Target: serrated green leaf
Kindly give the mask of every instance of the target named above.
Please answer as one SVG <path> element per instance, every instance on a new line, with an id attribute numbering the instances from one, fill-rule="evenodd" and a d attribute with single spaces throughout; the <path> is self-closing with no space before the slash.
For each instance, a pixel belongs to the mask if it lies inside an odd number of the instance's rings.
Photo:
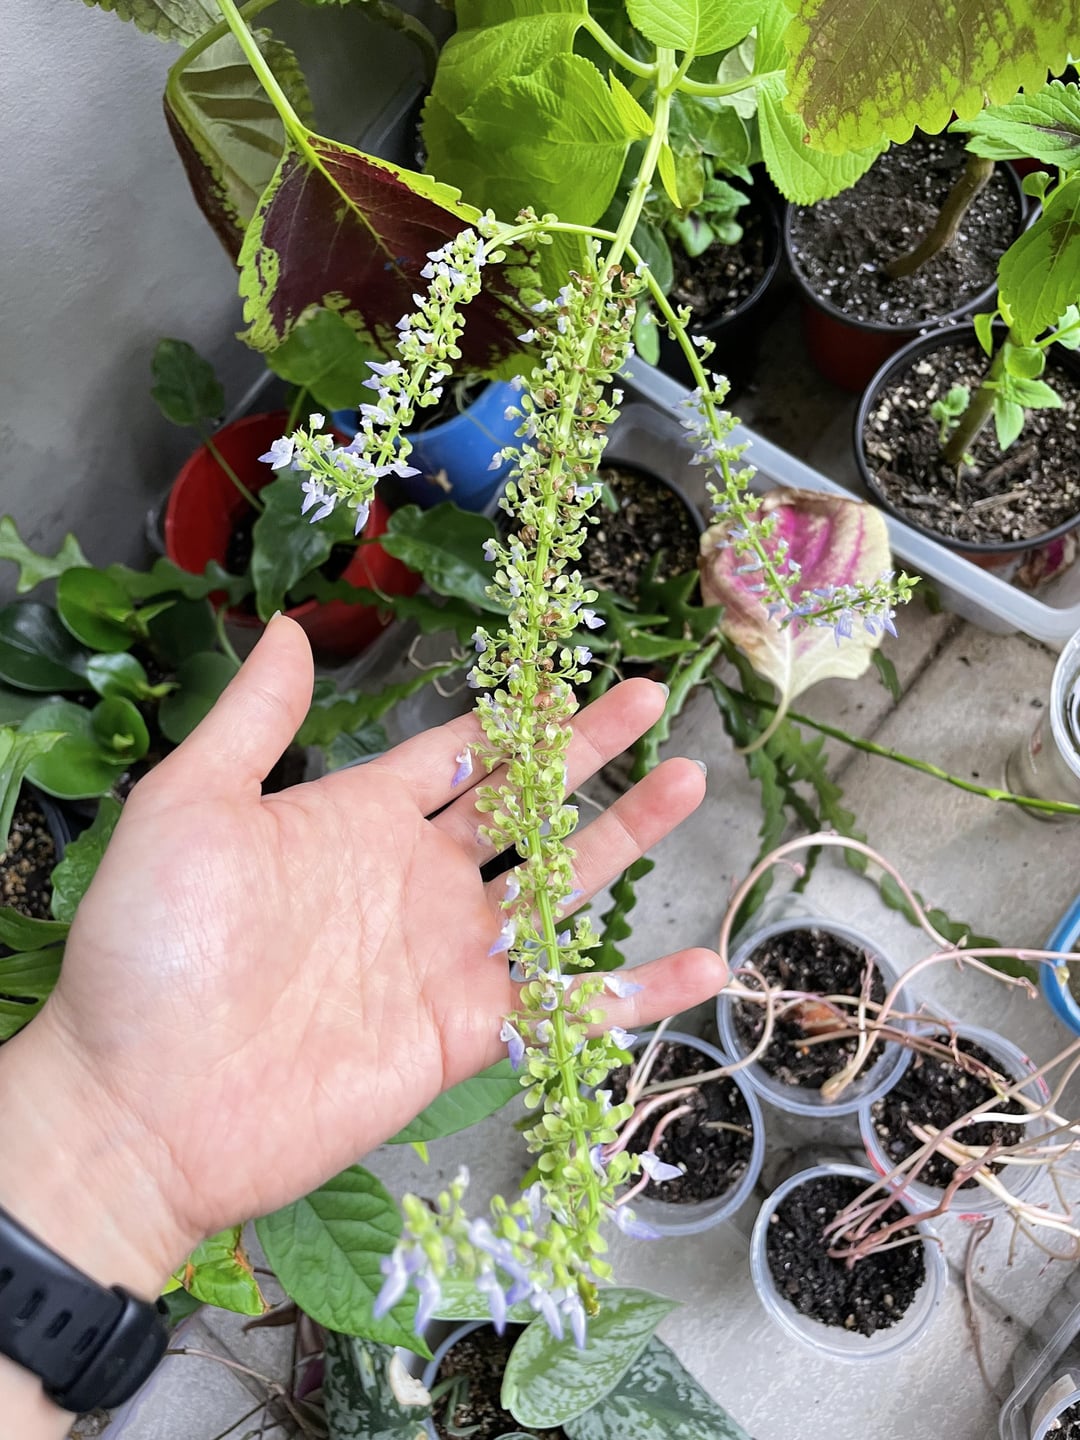
<path id="1" fill-rule="evenodd" d="M 485 593 L 493 581 L 494 567 L 483 560 L 482 552 L 486 540 L 491 537 L 493 526 L 490 520 L 447 503 L 425 510 L 413 505 L 402 507 L 391 516 L 387 530 L 380 543 L 387 552 L 423 576 L 428 586 L 439 594 L 464 600 L 486 612 L 502 613 L 500 606 Z"/>
<path id="2" fill-rule="evenodd" d="M 1009 399 L 1027 409 L 1061 408 L 1062 403 L 1061 398 L 1049 384 L 1041 380 L 1027 378 L 1008 370 L 999 383 L 1001 392 Z"/>
<path id="3" fill-rule="evenodd" d="M 988 356 L 994 355 L 994 348 L 993 327 L 997 312 L 984 312 L 974 316 L 973 322 L 976 336 L 981 347 Z"/>
<path id="4" fill-rule="evenodd" d="M 187 1292 L 199 1300 L 232 1312 L 250 1316 L 262 1315 L 268 1308 L 242 1244 L 242 1227 L 238 1225 L 215 1234 L 201 1243 L 184 1264 L 175 1273 L 175 1277 Z"/>
<path id="5" fill-rule="evenodd" d="M 330 771 L 342 768 L 364 758 L 369 758 L 383 753 L 390 748 L 389 738 L 383 726 L 373 721 L 363 721 L 356 729 L 334 737 L 323 749 L 326 767 Z"/>
<path id="6" fill-rule="evenodd" d="M 22 601 L 0 607 L 0 679 L 20 689 L 44 692 L 84 690 L 88 688 L 85 671 L 89 653 L 76 643 L 64 626 L 53 608 L 37 601 Z"/>
<path id="7" fill-rule="evenodd" d="M 267 355 L 267 365 L 281 378 L 309 391 L 319 407 L 327 411 L 356 407 L 364 393 L 363 383 L 369 374 L 367 364 L 369 360 L 380 358 L 337 313 L 317 307 L 298 322 L 285 342 Z"/>
<path id="8" fill-rule="evenodd" d="M 839 0 L 791 0 L 795 12 L 785 38 L 790 57 L 787 77 L 795 110 L 801 113 L 815 144 L 836 154 L 868 146 L 883 134 L 893 141 L 907 141 L 916 125 L 933 134 L 945 128 L 955 111 L 962 119 L 979 113 L 986 100 L 1002 104 L 1021 90 L 1038 91 L 1049 72 L 1060 73 L 1075 39 L 1075 22 L 1067 7 L 1036 5 L 1033 0 Z"/>
<path id="9" fill-rule="evenodd" d="M 52 557 L 35 551 L 22 540 L 12 516 L 0 517 L 0 560 L 8 560 L 20 567 L 16 587 L 18 594 L 26 593 L 45 581 L 55 578 L 72 566 L 84 566 L 89 563 L 83 553 L 75 536 L 70 533 L 66 535 L 59 551 Z"/>
<path id="10" fill-rule="evenodd" d="M 395 1354 L 391 1347 L 360 1338 L 327 1332 L 325 1339 L 325 1371 L 322 1394 L 330 1440 L 428 1440 L 424 1420 L 430 1413 L 430 1403 L 405 1404 L 397 1398 L 390 1373 Z"/>
<path id="11" fill-rule="evenodd" d="M 176 41 L 186 46 L 211 29 L 221 19 L 213 0 L 84 0 L 84 4 L 114 13 L 122 20 L 133 22 L 137 28 L 162 40 Z"/>
<path id="12" fill-rule="evenodd" d="M 656 46 L 701 55 L 710 55 L 743 39 L 759 19 L 761 8 L 760 0 L 726 0 L 722 5 L 713 0 L 627 0 L 627 12 L 634 27 Z"/>
<path id="13" fill-rule="evenodd" d="M 77 907 L 95 875 L 121 813 L 121 803 L 107 796 L 101 799 L 92 825 L 67 845 L 63 858 L 52 872 L 52 888 L 51 911 L 57 921 L 68 923 L 73 921 Z"/>
<path id="14" fill-rule="evenodd" d="M 0 958 L 0 1041 L 7 1040 L 25 1026 L 38 1012 L 54 988 L 59 975 L 64 949 L 63 942 L 53 945 Z"/>
<path id="15" fill-rule="evenodd" d="M 1003 360 L 1006 373 L 1013 378 L 1024 380 L 1033 380 L 1043 373 L 1046 363 L 1045 350 L 1035 346 L 1017 346 L 1007 339 L 1003 346 Z M 1021 403 L 1025 403 L 1019 395 L 1013 395 Z"/>
<path id="16" fill-rule="evenodd" d="M 647 138 L 653 131 L 653 120 L 613 71 L 608 78 L 613 102 L 622 122 L 625 131 L 631 138 Z"/>
<path id="17" fill-rule="evenodd" d="M 1056 324 L 1069 306 L 1080 300 L 1080 174 L 1057 187 L 1046 201 L 1042 215 L 1014 241 L 999 261 L 999 281 L 1001 300 L 1011 313 L 1013 329 L 1026 344 L 1035 340 L 1041 332 Z"/>
<path id="18" fill-rule="evenodd" d="M 958 121 L 950 128 L 968 135 L 967 148 L 975 154 L 998 160 L 1033 158 L 1066 171 L 1080 167 L 1080 88 L 1055 80 L 1034 91 L 1018 94 L 1003 105 L 988 106 L 970 120 Z"/>
<path id="19" fill-rule="evenodd" d="M 604 1290 L 599 1313 L 590 1319 L 585 1348 L 579 1351 L 571 1335 L 557 1341 L 541 1316 L 533 1320 L 516 1342 L 504 1371 L 500 1402 L 520 1424 L 536 1428 L 554 1427 L 590 1408 L 617 1385 L 648 1343 L 660 1322 L 675 1308 L 677 1303 L 643 1290 L 626 1288 Z"/>
<path id="20" fill-rule="evenodd" d="M 391 1254 L 401 1231 L 401 1219 L 393 1199 L 375 1177 L 356 1164 L 301 1199 L 256 1222 L 258 1236 L 269 1261 L 284 1289 L 316 1322 L 336 1331 L 403 1346 L 426 1356 L 430 1352 L 412 1328 L 416 1297 L 410 1293 L 381 1320 L 374 1319 L 373 1306 L 383 1282 L 381 1260 Z"/>
<path id="21" fill-rule="evenodd" d="M 913 891 L 915 899 L 924 910 L 930 922 L 946 940 L 962 949 L 1001 949 L 1001 942 L 992 937 L 979 934 L 973 927 L 961 921 L 954 921 L 940 908 L 928 908 L 918 891 Z M 913 926 L 919 929 L 920 923 L 908 899 L 892 876 L 883 873 L 879 880 L 879 891 L 882 900 L 887 907 L 900 913 Z M 1035 967 L 1006 957 L 999 959 L 988 959 L 984 963 L 1003 973 L 1035 981 L 1039 977 Z"/>
<path id="22" fill-rule="evenodd" d="M 763 158 L 770 177 L 784 196 L 793 203 L 806 205 L 830 198 L 852 186 L 870 167 L 886 147 L 883 143 L 836 156 L 810 147 L 806 142 L 805 126 L 799 117 L 786 109 L 784 81 L 777 76 L 758 85 L 758 125 Z"/>
<path id="23" fill-rule="evenodd" d="M 569 1440 L 653 1440 L 751 1440 L 744 1429 L 714 1401 L 681 1364 L 665 1343 L 654 1336 L 617 1386 L 591 1409 L 564 1422 L 563 1427 Z"/>
<path id="24" fill-rule="evenodd" d="M 158 342 L 151 363 L 151 370 L 155 383 L 150 392 L 165 418 L 180 427 L 193 427 L 218 420 L 224 412 L 225 402 L 224 391 L 211 365 L 188 342 L 171 338 L 164 338 Z"/>
<path id="25" fill-rule="evenodd" d="M 387 1142 L 393 1144 L 424 1143 L 460 1132 L 499 1110 L 521 1093 L 521 1083 L 508 1061 L 504 1060 L 473 1077 L 457 1084 L 439 1096 L 412 1121 Z"/>
<path id="26" fill-rule="evenodd" d="M 632 935 L 632 927 L 627 917 L 637 904 L 636 883 L 655 868 L 655 862 L 642 856 L 625 870 L 610 888 L 612 906 L 600 916 L 600 944 L 589 952 L 591 968 L 600 971 L 618 970 L 625 964 L 625 957 L 617 944 Z"/>
<path id="27" fill-rule="evenodd" d="M 209 651 L 193 655 L 181 662 L 176 671 L 176 688 L 162 699 L 157 716 L 162 733 L 177 744 L 184 740 L 206 716 L 237 672 L 237 666 L 231 658 L 219 652 Z"/>

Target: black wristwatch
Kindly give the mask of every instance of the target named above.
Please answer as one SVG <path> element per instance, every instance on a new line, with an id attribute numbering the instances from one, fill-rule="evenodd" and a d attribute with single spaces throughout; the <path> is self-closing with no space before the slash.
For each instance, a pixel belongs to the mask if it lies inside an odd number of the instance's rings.
<path id="1" fill-rule="evenodd" d="M 138 1299 L 119 1287 L 105 1288 L 58 1255 L 0 1207 L 0 1352 L 41 1379 L 45 1394 L 60 1408 L 76 1413 L 117 1405 L 134 1394 L 155 1368 L 166 1348 L 167 1334 L 161 1306 Z"/>

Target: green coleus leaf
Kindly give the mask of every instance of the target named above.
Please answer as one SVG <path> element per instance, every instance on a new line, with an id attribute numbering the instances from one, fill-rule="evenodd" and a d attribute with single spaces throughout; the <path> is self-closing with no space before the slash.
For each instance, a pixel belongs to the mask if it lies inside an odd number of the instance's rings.
<path id="1" fill-rule="evenodd" d="M 1021 89 L 1035 92 L 1044 84 L 1048 71 L 1061 72 L 1075 38 L 1075 23 L 1067 7 L 1047 6 L 1036 0 L 790 0 L 795 13 L 785 36 L 790 58 L 787 74 L 793 108 L 801 115 L 814 145 L 838 154 L 872 145 L 883 134 L 893 141 L 907 141 L 916 125 L 934 134 L 946 127 L 954 111 L 963 119 L 978 113 L 987 99 L 995 105 L 1007 101 Z"/>
<path id="2" fill-rule="evenodd" d="M 204 719 L 237 672 L 237 666 L 231 658 L 219 652 L 207 651 L 190 656 L 180 663 L 175 674 L 176 688 L 163 698 L 159 707 L 158 720 L 162 733 L 171 740 L 179 744 Z"/>
<path id="3" fill-rule="evenodd" d="M 1001 303 L 1011 314 L 1013 330 L 1028 344 L 1044 330 L 1057 324 L 1069 306 L 1080 300 L 1080 174 L 1056 187 L 1045 201 L 1043 212 L 1033 225 L 1018 237 L 1001 258 L 998 271 Z"/>
<path id="4" fill-rule="evenodd" d="M 224 390 L 212 366 L 188 342 L 165 337 L 158 342 L 150 365 L 155 384 L 150 393 L 164 416 L 172 423 L 182 427 L 193 427 L 218 420 L 224 412 L 225 404 Z"/>
<path id="5" fill-rule="evenodd" d="M 86 566 L 88 562 L 73 534 L 66 535 L 59 551 L 52 557 L 35 551 L 22 540 L 12 516 L 5 516 L 0 519 L 0 560 L 8 560 L 20 567 L 15 589 L 21 594 L 28 592 L 44 581 L 55 578 L 72 566 Z"/>
<path id="6" fill-rule="evenodd" d="M 1080 87 L 1054 80 L 1035 91 L 1017 94 L 1004 105 L 986 107 L 970 120 L 956 122 L 951 128 L 968 135 L 967 148 L 976 154 L 997 160 L 1032 158 L 1067 171 L 1080 167 Z"/>
<path id="7" fill-rule="evenodd" d="M 57 611 L 64 626 L 76 639 L 92 650 L 107 653 L 123 652 L 131 648 L 139 633 L 134 607 L 122 586 L 104 572 L 90 567 L 77 567 L 66 570 L 59 578 L 57 584 Z"/>
<path id="8" fill-rule="evenodd" d="M 232 257 L 238 256 L 245 231 L 285 149 L 285 134 L 280 117 L 233 36 L 224 36 L 192 59 L 183 56 L 170 72 L 164 99 L 166 119 L 199 206 Z M 251 34 L 295 112 L 305 124 L 312 119 L 312 104 L 294 52 L 264 29 L 253 29 Z"/>
<path id="9" fill-rule="evenodd" d="M 250 328 L 245 338 L 258 350 L 272 351 L 314 305 L 335 310 L 377 347 L 389 352 L 397 341 L 396 321 L 414 309 L 413 294 L 426 288 L 420 272 L 427 264 L 427 254 L 479 219 L 479 211 L 461 202 L 457 191 L 428 177 L 420 176 L 305 130 L 289 139 L 284 155 L 247 231 L 240 257 L 240 287 Z M 461 346 L 464 366 L 486 372 L 520 348 L 516 338 L 523 328 L 523 310 L 513 311 L 514 298 L 504 271 L 494 265 L 488 271 L 485 289 L 471 305 Z"/>
<path id="10" fill-rule="evenodd" d="M 146 754 L 149 747 L 149 737 L 143 717 L 131 702 L 118 696 L 102 700 L 92 711 L 62 699 L 45 702 L 23 721 L 22 731 L 60 731 L 63 737 L 31 765 L 28 775 L 33 783 L 50 795 L 68 799 L 93 798 L 107 794 L 122 771 Z"/>
<path id="11" fill-rule="evenodd" d="M 852 186 L 870 167 L 886 146 L 880 144 L 837 155 L 810 148 L 805 142 L 805 127 L 801 119 L 786 108 L 786 92 L 783 78 L 774 76 L 758 85 L 758 125 L 763 158 L 769 175 L 786 199 L 797 204 L 812 204 L 831 197 Z"/>
<path id="12" fill-rule="evenodd" d="M 331 310 L 316 308 L 300 319 L 285 342 L 267 356 L 267 364 L 277 375 L 296 386 L 306 388 L 320 407 L 328 411 L 356 407 L 364 394 L 363 383 L 369 374 L 367 361 L 380 358 L 340 316 Z"/>
<path id="13" fill-rule="evenodd" d="M 53 607 L 34 601 L 23 601 L 0 607 L 0 679 L 20 689 L 46 692 L 87 690 L 86 667 L 89 653 L 78 645 L 62 624 Z"/>
<path id="14" fill-rule="evenodd" d="M 424 1420 L 430 1413 L 430 1398 L 419 1382 L 405 1373 L 391 1347 L 362 1338 L 327 1332 L 325 1339 L 325 1373 L 322 1389 L 328 1431 L 333 1440 L 428 1440 Z"/>
<path id="15" fill-rule="evenodd" d="M 268 1309 L 242 1244 L 242 1227 L 235 1226 L 210 1237 L 199 1245 L 174 1277 L 187 1292 L 200 1301 L 243 1315 L 258 1316 Z"/>
<path id="16" fill-rule="evenodd" d="M 95 874 L 121 814 L 121 804 L 111 797 L 103 797 L 100 802 L 92 825 L 75 839 L 68 843 L 63 858 L 52 872 L 52 914 L 57 921 L 68 923 L 73 921 L 76 909 Z"/>
<path id="17" fill-rule="evenodd" d="M 992 356 L 994 351 L 993 328 L 997 313 L 998 312 L 985 312 L 975 315 L 973 322 L 976 336 L 981 347 L 988 356 Z"/>
<path id="18" fill-rule="evenodd" d="M 711 1398 L 664 1342 L 654 1336 L 615 1388 L 589 1410 L 562 1423 L 569 1440 L 623 1440 L 632 1435 L 635 1440 L 751 1440 L 746 1431 Z"/>
<path id="19" fill-rule="evenodd" d="M 609 79 L 612 100 L 619 115 L 624 131 L 632 138 L 646 138 L 652 133 L 653 125 L 652 119 L 617 76 L 612 72 Z"/>
<path id="20" fill-rule="evenodd" d="M 426 1344 L 412 1332 L 415 1297 L 410 1293 L 381 1320 L 375 1320 L 372 1307 L 382 1285 L 381 1261 L 391 1253 L 401 1232 L 401 1219 L 392 1197 L 374 1176 L 356 1164 L 308 1195 L 256 1222 L 257 1233 L 269 1261 L 284 1289 L 316 1322 L 335 1330 L 405 1347 L 427 1356 Z"/>
<path id="21" fill-rule="evenodd" d="M 0 957 L 0 1042 L 9 1039 L 36 1015 L 55 986 L 59 974 L 64 948 L 63 942 L 50 946 Z"/>
<path id="22" fill-rule="evenodd" d="M 492 522 L 480 515 L 464 511 L 448 502 L 425 510 L 413 505 L 402 507 L 391 516 L 387 531 L 380 542 L 386 551 L 423 576 L 428 586 L 439 594 L 464 600 L 487 612 L 501 613 L 500 608 L 485 592 L 493 579 L 494 567 L 483 559 L 484 544 L 492 535 Z"/>
<path id="23" fill-rule="evenodd" d="M 520 1424 L 538 1428 L 553 1428 L 593 1406 L 617 1385 L 648 1343 L 660 1322 L 675 1308 L 677 1303 L 643 1290 L 613 1288 L 604 1290 L 599 1313 L 590 1319 L 585 1349 L 579 1350 L 570 1334 L 557 1341 L 541 1316 L 534 1319 L 516 1342 L 504 1371 L 501 1402 Z"/>
<path id="24" fill-rule="evenodd" d="M 411 1122 L 394 1136 L 388 1143 L 424 1143 L 460 1132 L 499 1110 L 521 1092 L 520 1079 L 513 1071 L 508 1061 L 504 1060 L 444 1092 Z"/>
<path id="25" fill-rule="evenodd" d="M 1042 375 L 1046 364 L 1045 350 L 1037 346 L 1019 346 L 1006 339 L 1003 348 L 1004 368 L 1010 377 L 1032 380 Z"/>
<path id="26" fill-rule="evenodd" d="M 220 19 L 220 13 L 212 0 L 84 0 L 84 4 L 115 13 L 121 20 L 133 22 L 138 28 L 163 40 L 176 41 L 186 46 L 211 29 Z"/>
<path id="27" fill-rule="evenodd" d="M 726 0 L 722 5 L 713 0 L 627 0 L 627 13 L 636 29 L 656 46 L 702 55 L 709 55 L 734 45 L 745 37 L 758 20 L 761 12 L 761 0 Z"/>
<path id="28" fill-rule="evenodd" d="M 1049 384 L 1042 380 L 1029 378 L 1008 370 L 999 383 L 999 392 L 1011 400 L 1027 409 L 1061 408 L 1062 399 Z"/>

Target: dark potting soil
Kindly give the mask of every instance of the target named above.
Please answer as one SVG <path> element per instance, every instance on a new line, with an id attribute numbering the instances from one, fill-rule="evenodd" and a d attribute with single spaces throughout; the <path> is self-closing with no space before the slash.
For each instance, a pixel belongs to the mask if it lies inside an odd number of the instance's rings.
<path id="1" fill-rule="evenodd" d="M 1080 1440 L 1080 1402 L 1076 1402 L 1060 1413 L 1053 1421 L 1047 1429 L 1048 1440 L 1053 1436 L 1053 1440 Z"/>
<path id="2" fill-rule="evenodd" d="M 596 503 L 592 512 L 598 521 L 589 525 L 582 550 L 581 571 L 589 583 L 631 599 L 635 597 L 642 576 L 650 562 L 662 551 L 655 577 L 661 581 L 696 569 L 700 535 L 680 496 L 653 476 L 618 463 L 600 467 L 598 477 L 607 485 L 618 504 L 617 512 L 610 511 L 602 500 Z"/>
<path id="3" fill-rule="evenodd" d="M 698 257 L 690 257 L 678 243 L 671 248 L 676 280 L 670 298 L 676 306 L 689 305 L 697 321 L 718 320 L 729 316 L 754 293 L 766 273 L 765 228 L 761 215 L 756 209 L 748 208 L 739 213 L 744 234 L 735 244 L 714 243 Z"/>
<path id="4" fill-rule="evenodd" d="M 887 326 L 910 327 L 947 315 L 973 299 L 995 281 L 997 261 L 1019 231 L 1019 206 L 1000 166 L 974 201 L 951 245 L 910 275 L 894 280 L 883 269 L 889 261 L 912 250 L 933 223 L 966 158 L 962 143 L 957 137 L 916 135 L 907 145 L 891 147 L 853 187 L 834 198 L 811 206 L 791 209 L 790 234 L 794 263 L 814 293 L 852 318 Z"/>
<path id="5" fill-rule="evenodd" d="M 930 417 L 930 405 L 956 384 L 967 385 L 973 397 L 989 362 L 974 341 L 947 346 L 919 357 L 913 367 L 882 392 L 864 427 L 863 438 L 868 463 L 887 499 L 901 514 L 947 538 L 987 543 L 1031 539 L 1052 529 L 1080 511 L 1080 384 L 1066 369 L 1054 365 L 1052 354 L 1045 377 L 1062 399 L 1062 408 L 1029 411 L 1021 435 L 1003 455 L 998 446 L 992 421 L 970 447 L 975 466 L 962 466 L 959 476 L 943 459 L 937 422 Z"/>
<path id="6" fill-rule="evenodd" d="M 923 1244 L 906 1245 L 865 1256 L 850 1267 L 845 1260 L 830 1258 L 823 1228 L 867 1187 L 853 1176 L 829 1175 L 816 1178 L 790 1192 L 771 1217 L 766 1237 L 766 1260 L 780 1295 L 787 1299 L 799 1313 L 824 1323 L 870 1336 L 895 1324 L 908 1309 L 926 1278 Z M 890 1207 L 880 1223 L 882 1227 L 906 1214 L 899 1204 Z"/>
<path id="7" fill-rule="evenodd" d="M 30 918 L 49 919 L 52 890 L 51 874 L 56 862 L 56 847 L 41 808 L 29 794 L 22 792 L 17 803 L 5 850 L 0 858 L 0 904 L 11 907 Z"/>
<path id="8" fill-rule="evenodd" d="M 666 1163 L 683 1165 L 683 1177 L 648 1185 L 642 1195 L 674 1204 L 695 1203 L 724 1195 L 743 1177 L 750 1160 L 753 1141 L 751 1116 L 739 1087 L 728 1077 L 697 1086 L 691 1096 L 676 1103 L 691 1106 L 692 1113 L 678 1118 L 666 1129 L 654 1149 L 657 1156 Z M 687 1045 L 660 1043 L 648 1083 L 701 1075 L 717 1067 L 709 1057 Z M 614 1104 L 624 1101 L 630 1070 L 625 1067 L 611 1075 L 609 1083 Z M 652 1125 L 646 1124 L 630 1139 L 628 1150 L 637 1155 L 650 1148 Z M 654 1123 L 662 1118 L 662 1112 L 654 1115 Z"/>
<path id="9" fill-rule="evenodd" d="M 851 942 L 820 928 L 788 930 L 766 939 L 748 958 L 770 984 L 786 990 L 822 995 L 861 995 L 868 963 L 873 963 L 870 954 Z M 840 1070 L 855 1051 L 856 1037 L 806 1044 L 808 1035 L 826 1033 L 832 1026 L 831 1012 L 810 1002 L 801 1010 L 792 1010 L 776 1020 L 772 1040 L 758 1062 L 764 1071 L 784 1084 L 817 1090 Z M 734 1026 L 740 1044 L 747 1052 L 757 1044 L 765 1029 L 764 1006 L 742 1001 L 734 1006 Z M 885 999 L 885 985 L 880 970 L 874 965 L 869 994 L 872 1001 L 879 1003 Z"/>
<path id="10" fill-rule="evenodd" d="M 443 1401 L 437 1401 L 433 1423 L 440 1440 L 453 1440 L 467 1434 L 470 1440 L 498 1440 L 507 1433 L 518 1432 L 544 1440 L 566 1440 L 564 1429 L 533 1429 L 519 1424 L 499 1401 L 504 1369 L 514 1344 L 520 1333 L 520 1327 L 510 1327 L 499 1337 L 491 1326 L 486 1326 L 463 1337 L 442 1358 L 436 1384 L 458 1377 L 458 1386 L 448 1391 Z"/>
<path id="11" fill-rule="evenodd" d="M 959 1063 L 916 1052 L 898 1084 L 872 1106 L 873 1125 L 887 1155 L 894 1164 L 912 1154 L 921 1143 L 910 1130 L 911 1124 L 928 1125 L 939 1131 L 978 1105 L 993 1098 L 996 1090 L 978 1075 L 965 1071 Z M 1024 1132 L 1004 1122 L 979 1122 L 954 1132 L 957 1143 L 983 1146 L 1014 1143 Z M 917 1176 L 919 1183 L 943 1189 L 955 1174 L 955 1165 L 943 1156 L 934 1153 Z M 984 1049 L 970 1040 L 958 1039 L 956 1049 L 964 1056 L 1000 1071 L 997 1061 Z M 994 1110 L 1009 1114 L 1024 1114 L 1024 1108 L 1016 1099 L 995 1103 Z M 974 1188 L 979 1182 L 973 1177 L 964 1182 L 962 1189 Z M 987 1168 L 996 1175 L 1003 1167 L 993 1162 Z M 947 1036 L 934 1037 L 947 1043 Z M 1005 1075 L 1012 1082 L 1017 1076 Z"/>

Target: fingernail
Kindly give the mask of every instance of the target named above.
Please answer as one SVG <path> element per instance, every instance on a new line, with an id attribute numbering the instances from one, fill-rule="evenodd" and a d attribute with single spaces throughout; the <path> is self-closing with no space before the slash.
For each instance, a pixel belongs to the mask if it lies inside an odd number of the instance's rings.
<path id="1" fill-rule="evenodd" d="M 701 771 L 703 775 L 707 778 L 708 774 L 708 766 L 703 760 L 695 759 L 693 763 L 695 763 Z"/>
<path id="2" fill-rule="evenodd" d="M 271 623 L 282 615 L 282 610 L 279 608 L 274 612 L 270 618 L 270 623 Z"/>
<path id="3" fill-rule="evenodd" d="M 663 693 L 666 701 L 670 694 L 670 687 L 666 684 L 662 682 L 656 682 Z"/>

